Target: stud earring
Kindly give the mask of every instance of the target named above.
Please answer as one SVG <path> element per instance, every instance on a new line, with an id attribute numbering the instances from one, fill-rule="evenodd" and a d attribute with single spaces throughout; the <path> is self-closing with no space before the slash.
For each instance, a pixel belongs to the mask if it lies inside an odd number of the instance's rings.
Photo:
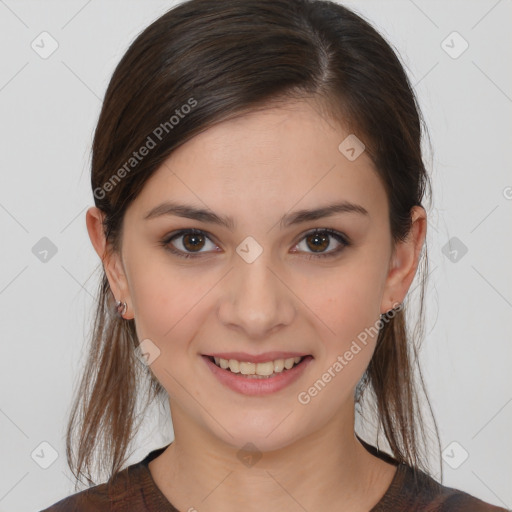
<path id="1" fill-rule="evenodd" d="M 124 317 L 122 316 L 126 313 L 127 309 L 127 304 L 126 302 L 122 302 L 117 300 L 116 303 L 116 307 L 115 305 L 118 315 L 122 318 Z"/>
<path id="2" fill-rule="evenodd" d="M 397 305 L 389 310 L 385 313 L 381 314 L 380 317 L 382 319 L 389 317 L 393 318 L 398 311 L 402 308 L 403 304 L 404 303 L 397 303 Z"/>

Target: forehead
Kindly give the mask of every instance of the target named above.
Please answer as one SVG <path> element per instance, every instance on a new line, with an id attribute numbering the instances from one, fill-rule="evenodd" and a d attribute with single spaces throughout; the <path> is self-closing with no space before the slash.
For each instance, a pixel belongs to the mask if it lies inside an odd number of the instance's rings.
<path id="1" fill-rule="evenodd" d="M 258 212 L 265 206 L 265 214 L 271 214 L 269 208 L 275 206 L 275 212 L 281 215 L 283 209 L 316 207 L 318 203 L 345 199 L 363 204 L 368 210 L 386 208 L 385 192 L 371 160 L 364 150 L 356 159 L 350 160 L 339 147 L 350 135 L 341 125 L 325 118 L 313 102 L 294 101 L 282 105 L 255 111 L 219 123 L 199 134 L 175 150 L 149 180 L 135 202 L 134 207 L 140 213 L 165 200 L 187 199 L 227 214 L 242 209 Z"/>

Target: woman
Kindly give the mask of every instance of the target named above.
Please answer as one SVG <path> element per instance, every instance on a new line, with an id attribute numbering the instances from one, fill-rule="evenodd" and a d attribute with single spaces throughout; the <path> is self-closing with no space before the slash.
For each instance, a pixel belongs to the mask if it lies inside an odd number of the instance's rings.
<path id="1" fill-rule="evenodd" d="M 409 82 L 395 52 L 369 24 L 343 6 L 331 2 L 296 0 L 191 0 L 174 8 L 155 21 L 135 40 L 117 67 L 108 88 L 93 142 L 92 187 L 96 206 L 88 210 L 86 221 L 92 244 L 102 260 L 104 270 L 90 355 L 68 427 L 67 456 L 76 477 L 86 476 L 90 485 L 92 462 L 108 472 L 109 480 L 62 500 L 46 511 L 71 510 L 164 511 L 300 511 L 504 510 L 436 482 L 428 469 L 426 426 L 417 392 L 414 340 L 409 338 L 405 320 L 406 300 L 420 263 L 424 262 L 423 289 L 427 262 L 424 251 L 427 218 L 423 203 L 429 182 L 421 155 L 421 117 Z M 139 415 L 137 407 L 144 381 L 150 384 L 148 403 L 155 397 L 169 401 L 175 440 L 122 470 Z M 374 411 L 390 453 L 381 451 L 355 433 L 355 409 Z"/>

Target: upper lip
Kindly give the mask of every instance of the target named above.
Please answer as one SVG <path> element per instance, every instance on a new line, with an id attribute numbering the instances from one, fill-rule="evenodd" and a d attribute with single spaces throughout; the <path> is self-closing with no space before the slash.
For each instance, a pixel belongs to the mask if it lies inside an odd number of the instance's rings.
<path id="1" fill-rule="evenodd" d="M 256 363 L 272 361 L 279 359 L 287 359 L 297 357 L 304 357 L 308 355 L 303 353 L 293 352 L 274 351 L 253 355 L 243 352 L 228 352 L 205 354 L 204 355 L 211 357 L 215 357 L 229 360 L 232 359 L 242 362 L 251 362 Z"/>

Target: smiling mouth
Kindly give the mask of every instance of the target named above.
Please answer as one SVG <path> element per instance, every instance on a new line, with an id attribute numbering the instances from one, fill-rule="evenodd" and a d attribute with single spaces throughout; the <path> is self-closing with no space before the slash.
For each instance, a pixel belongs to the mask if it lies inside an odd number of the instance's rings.
<path id="1" fill-rule="evenodd" d="M 208 359 L 218 367 L 226 371 L 250 378 L 255 378 L 260 379 L 271 378 L 288 371 L 302 363 L 304 359 L 312 356 L 296 357 L 276 360 L 258 363 L 240 361 L 233 359 L 225 359 L 208 355 Z"/>

